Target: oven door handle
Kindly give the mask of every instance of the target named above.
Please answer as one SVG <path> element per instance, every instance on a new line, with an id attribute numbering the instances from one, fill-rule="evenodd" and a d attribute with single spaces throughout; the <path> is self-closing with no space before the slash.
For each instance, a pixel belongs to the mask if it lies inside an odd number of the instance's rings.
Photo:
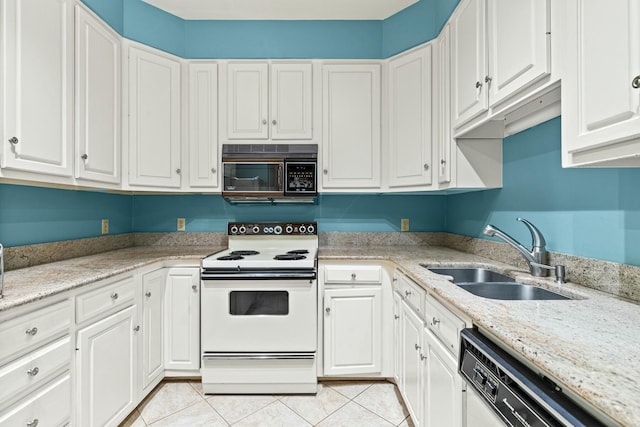
<path id="1" fill-rule="evenodd" d="M 314 280 L 318 277 L 315 271 L 308 272 L 294 271 L 266 271 L 264 272 L 248 271 L 210 272 L 204 271 L 201 274 L 201 280 L 290 280 L 303 279 Z"/>
<path id="2" fill-rule="evenodd" d="M 277 360 L 313 360 L 315 357 L 314 353 L 262 353 L 258 354 L 236 353 L 223 353 L 209 354 L 205 353 L 203 356 L 203 360 Z"/>

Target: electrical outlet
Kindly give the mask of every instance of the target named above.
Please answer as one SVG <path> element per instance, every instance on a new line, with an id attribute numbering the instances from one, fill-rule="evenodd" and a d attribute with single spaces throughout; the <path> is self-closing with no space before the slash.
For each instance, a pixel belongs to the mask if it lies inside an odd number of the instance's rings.
<path id="1" fill-rule="evenodd" d="M 107 219 L 102 219 L 101 224 L 101 231 L 102 235 L 108 234 L 109 232 L 109 220 Z"/>
<path id="2" fill-rule="evenodd" d="M 177 218 L 177 231 L 185 231 L 186 223 L 185 218 Z"/>
<path id="3" fill-rule="evenodd" d="M 406 232 L 409 231 L 409 219 L 407 218 L 402 218 L 401 221 L 401 230 L 402 232 Z"/>

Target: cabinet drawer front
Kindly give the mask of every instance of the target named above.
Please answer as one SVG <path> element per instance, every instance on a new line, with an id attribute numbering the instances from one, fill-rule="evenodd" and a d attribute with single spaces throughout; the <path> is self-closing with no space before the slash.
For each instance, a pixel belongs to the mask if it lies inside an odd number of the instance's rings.
<path id="1" fill-rule="evenodd" d="M 459 350 L 460 332 L 465 326 L 465 322 L 452 313 L 438 302 L 429 297 L 426 302 L 427 323 L 428 327 L 442 342 L 447 349 L 456 356 Z"/>
<path id="2" fill-rule="evenodd" d="M 405 301 L 409 304 L 422 316 L 424 317 L 426 292 L 423 288 L 416 284 L 406 277 L 402 275 L 398 275 L 397 279 L 397 290 Z"/>
<path id="3" fill-rule="evenodd" d="M 381 266 L 350 266 L 332 265 L 325 267 L 325 283 L 381 283 L 382 279 L 382 270 Z"/>
<path id="4" fill-rule="evenodd" d="M 70 337 L 65 338 L 27 355 L 0 369 L 0 383 L 5 385 L 0 390 L 0 402 L 4 402 L 24 391 L 29 387 L 39 385 L 49 379 L 58 371 L 69 369 L 71 356 Z"/>
<path id="5" fill-rule="evenodd" d="M 17 405 L 0 415 L 0 427 L 9 427 L 33 425 L 48 426 L 61 426 L 68 422 L 70 415 L 70 375 L 68 373 L 49 384 Z"/>
<path id="6" fill-rule="evenodd" d="M 76 299 L 76 322 L 80 323 L 95 316 L 114 308 L 124 308 L 134 300 L 135 294 L 134 278 L 130 277 L 112 284 L 79 296 Z"/>
<path id="7" fill-rule="evenodd" d="M 72 314 L 69 301 L 63 301 L 63 302 L 44 308 L 35 312 L 26 314 L 10 320 L 0 326 L 0 361 L 12 356 L 16 356 L 35 346 L 42 345 L 49 341 L 52 337 L 65 331 L 69 328 L 71 321 Z"/>

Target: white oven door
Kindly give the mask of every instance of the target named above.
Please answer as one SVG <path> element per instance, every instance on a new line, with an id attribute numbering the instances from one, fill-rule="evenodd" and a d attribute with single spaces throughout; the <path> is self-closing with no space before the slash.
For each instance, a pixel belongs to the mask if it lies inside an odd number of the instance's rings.
<path id="1" fill-rule="evenodd" d="M 203 280 L 201 296 L 201 343 L 203 352 L 315 352 L 317 340 L 317 291 L 316 280 Z"/>

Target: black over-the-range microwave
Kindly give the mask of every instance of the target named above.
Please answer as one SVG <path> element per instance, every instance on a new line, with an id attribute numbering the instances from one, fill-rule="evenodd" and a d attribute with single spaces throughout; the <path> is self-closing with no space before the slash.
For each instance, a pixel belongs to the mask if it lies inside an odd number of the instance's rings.
<path id="1" fill-rule="evenodd" d="M 317 157 L 318 151 L 317 144 L 223 144 L 222 151 L 223 181 L 222 195 L 231 202 L 313 202 L 317 195 Z"/>

